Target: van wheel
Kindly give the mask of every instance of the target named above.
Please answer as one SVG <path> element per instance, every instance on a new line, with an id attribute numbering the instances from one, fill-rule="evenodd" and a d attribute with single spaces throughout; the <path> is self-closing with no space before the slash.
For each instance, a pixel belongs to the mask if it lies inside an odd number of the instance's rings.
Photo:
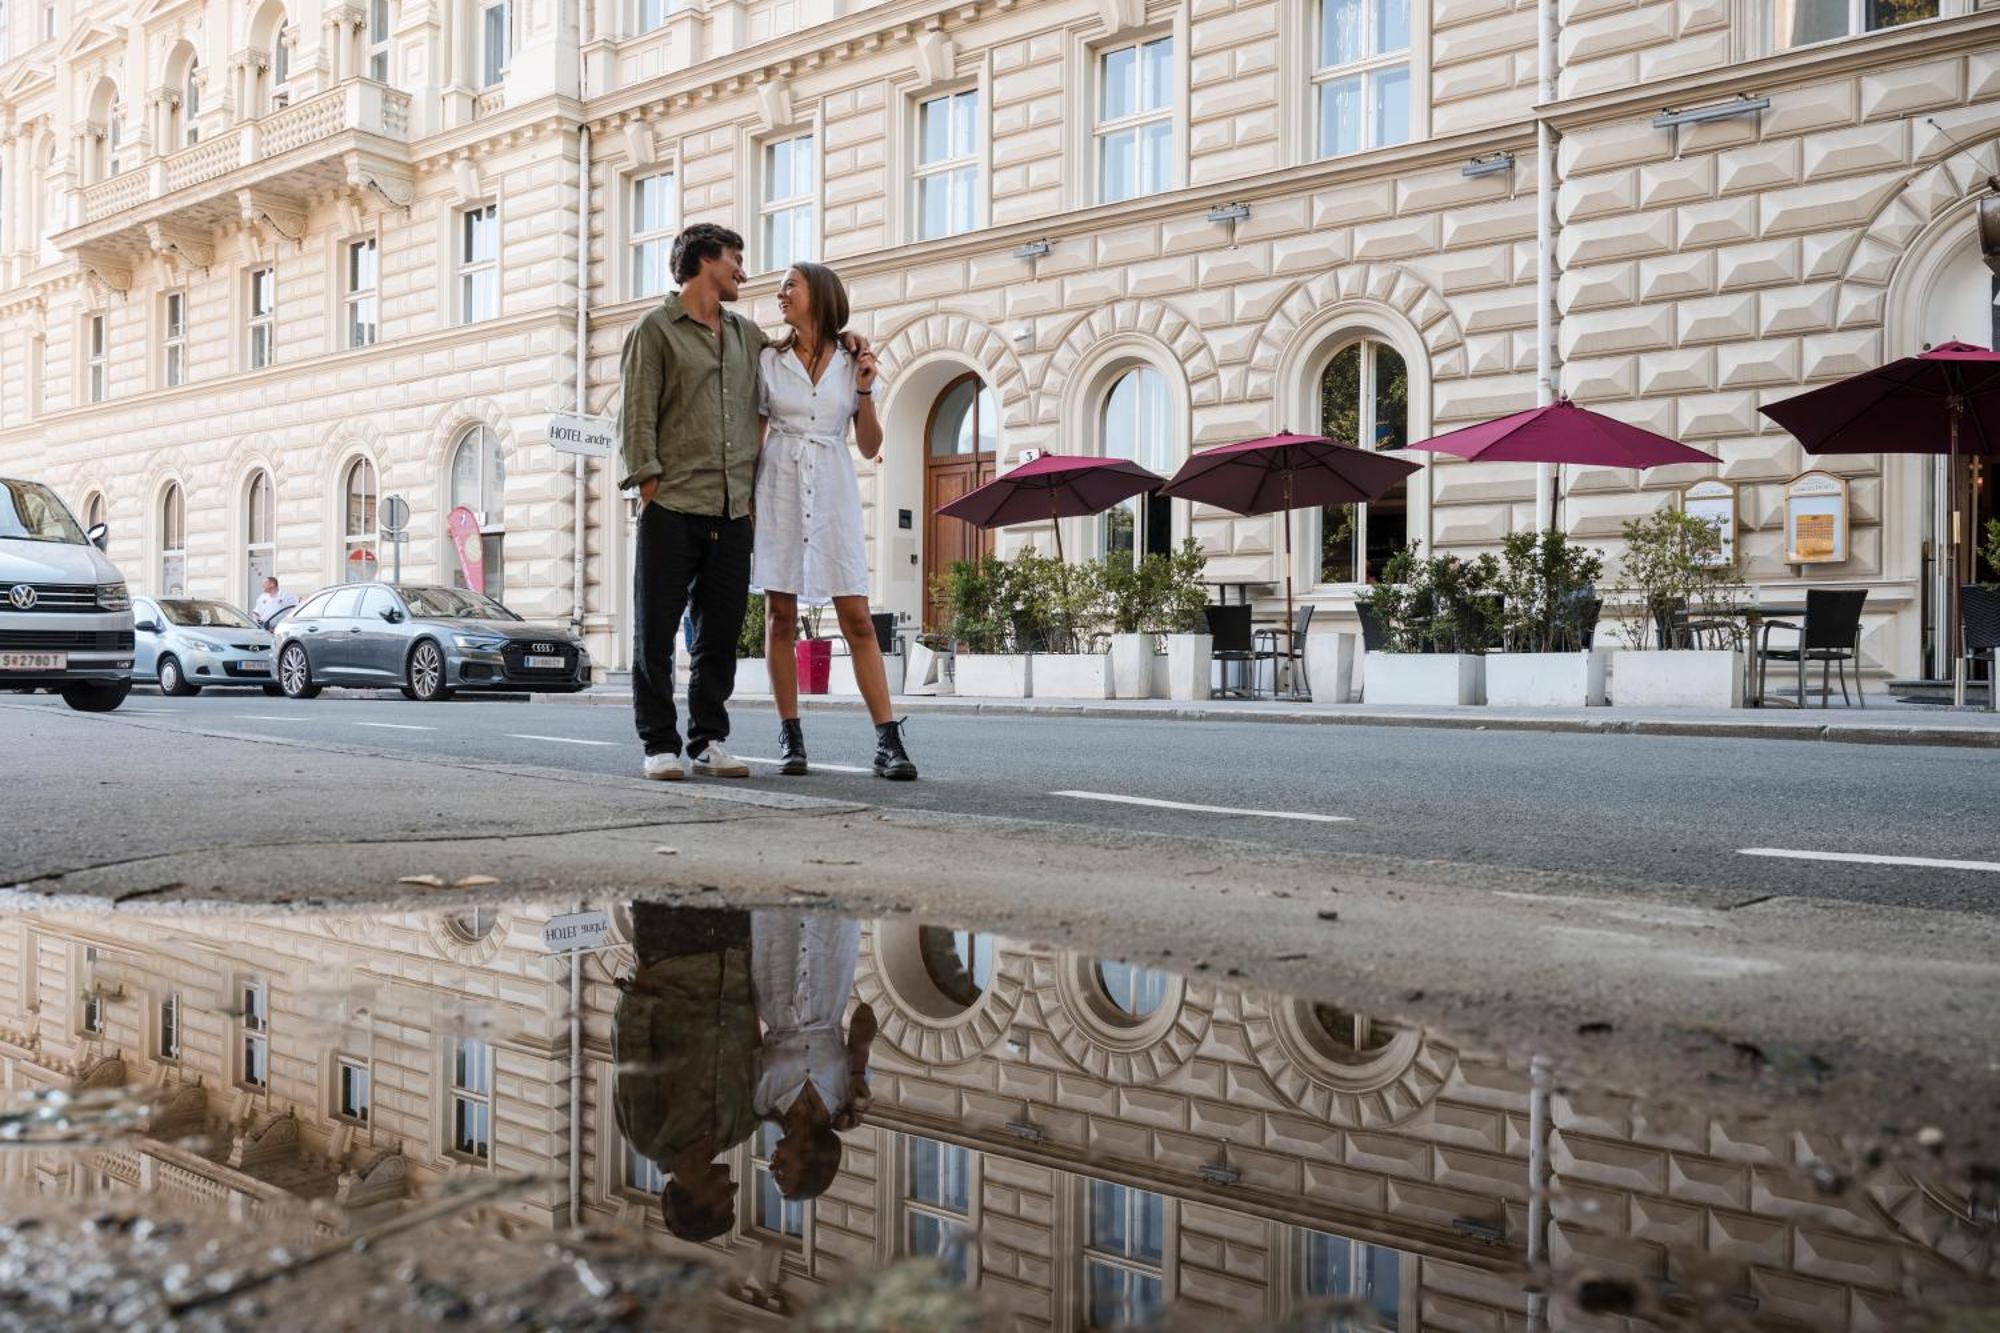
<path id="1" fill-rule="evenodd" d="M 200 687 L 189 682 L 176 658 L 171 655 L 163 655 L 158 662 L 158 678 L 161 694 L 172 697 L 187 697 L 199 694 Z"/>
<path id="2" fill-rule="evenodd" d="M 114 682 L 78 682 L 61 687 L 61 693 L 66 703 L 75 710 L 87 712 L 108 712 L 116 709 L 126 700 L 132 684 L 128 679 Z"/>

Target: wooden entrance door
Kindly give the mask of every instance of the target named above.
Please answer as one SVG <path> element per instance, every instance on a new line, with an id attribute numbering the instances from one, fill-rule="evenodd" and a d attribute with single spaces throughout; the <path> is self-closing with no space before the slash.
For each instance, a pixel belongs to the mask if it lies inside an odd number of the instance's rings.
<path id="1" fill-rule="evenodd" d="M 936 513 L 939 508 L 994 478 L 997 452 L 997 428 L 992 397 L 976 374 L 967 374 L 947 385 L 933 406 L 926 429 L 925 512 L 923 566 L 925 629 L 936 629 L 942 620 L 932 589 L 936 578 L 954 562 L 976 560 L 993 551 L 993 533 Z"/>

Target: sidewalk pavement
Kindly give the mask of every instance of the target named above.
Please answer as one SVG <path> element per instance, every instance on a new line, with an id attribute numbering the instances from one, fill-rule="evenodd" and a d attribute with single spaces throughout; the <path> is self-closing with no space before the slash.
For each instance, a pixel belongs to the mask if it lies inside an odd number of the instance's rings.
<path id="1" fill-rule="evenodd" d="M 1170 701 L 1166 700 L 1006 699 L 899 695 L 894 703 L 897 714 L 958 714 L 1328 725 L 1400 726 L 1421 728 L 1768 740 L 1773 739 L 2000 749 L 2000 713 L 1907 703 L 1877 695 L 1864 708 L 1767 708 L 1730 710 L 1587 708 L 1408 707 L 1259 700 Z M 600 685 L 576 695 L 535 695 L 536 701 L 630 707 L 629 686 Z M 805 698 L 809 710 L 862 708 L 856 696 L 824 695 Z M 746 703 L 768 702 L 770 695 L 739 692 L 735 698 Z"/>

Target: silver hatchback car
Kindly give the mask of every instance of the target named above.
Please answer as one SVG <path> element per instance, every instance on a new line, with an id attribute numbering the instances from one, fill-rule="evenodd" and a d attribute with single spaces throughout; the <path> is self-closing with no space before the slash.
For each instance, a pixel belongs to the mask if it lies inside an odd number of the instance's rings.
<path id="1" fill-rule="evenodd" d="M 244 612 L 229 604 L 211 599 L 134 597 L 135 633 L 134 681 L 156 681 L 162 694 L 175 697 L 195 695 L 205 686 L 263 687 L 267 693 L 278 693 L 273 667 L 273 638 Z"/>
<path id="2" fill-rule="evenodd" d="M 426 701 L 448 699 L 458 690 L 576 692 L 590 686 L 590 664 L 583 643 L 567 629 L 528 623 L 499 603 L 473 591 L 439 586 L 368 583 L 325 589 L 302 604 L 275 628 L 278 682 L 288 697 L 311 698 L 324 686 L 399 687 L 408 698 Z"/>

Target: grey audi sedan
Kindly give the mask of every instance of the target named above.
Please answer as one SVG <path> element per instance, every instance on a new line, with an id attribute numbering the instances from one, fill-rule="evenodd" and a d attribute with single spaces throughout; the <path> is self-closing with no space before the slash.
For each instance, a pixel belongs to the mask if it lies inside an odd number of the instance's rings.
<path id="1" fill-rule="evenodd" d="M 278 684 L 290 698 L 311 699 L 325 686 L 368 687 L 398 686 L 408 698 L 424 701 L 446 700 L 459 690 L 574 692 L 589 687 L 591 668 L 582 642 L 566 629 L 528 623 L 496 601 L 472 591 L 439 586 L 362 583 L 326 589 L 311 597 L 275 628 Z"/>

